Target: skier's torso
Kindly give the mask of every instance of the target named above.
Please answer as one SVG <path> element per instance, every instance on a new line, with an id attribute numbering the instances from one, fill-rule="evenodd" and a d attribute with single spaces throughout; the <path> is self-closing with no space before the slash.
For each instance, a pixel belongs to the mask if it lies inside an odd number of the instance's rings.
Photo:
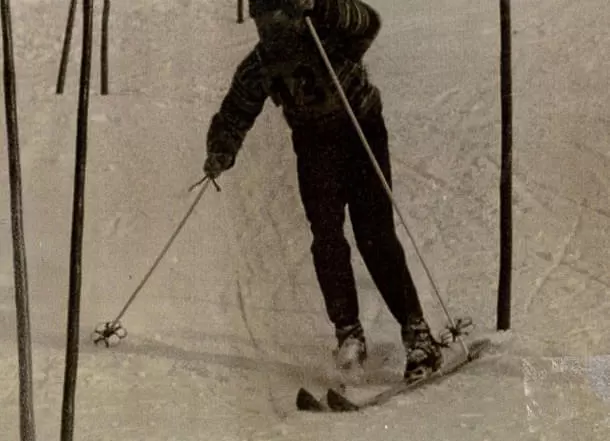
<path id="1" fill-rule="evenodd" d="M 289 125 L 294 128 L 303 125 L 309 125 L 347 116 L 346 110 L 330 74 L 312 38 L 305 35 L 288 42 L 282 41 L 282 50 L 275 54 L 259 43 L 255 50 L 262 67 L 263 83 L 266 91 L 276 105 L 281 106 L 285 117 Z M 328 42 L 324 42 L 325 49 L 349 102 L 357 116 L 368 113 L 372 109 L 379 106 L 380 99 L 378 89 L 369 81 L 367 72 L 362 62 L 356 63 L 343 57 L 338 49 Z"/>

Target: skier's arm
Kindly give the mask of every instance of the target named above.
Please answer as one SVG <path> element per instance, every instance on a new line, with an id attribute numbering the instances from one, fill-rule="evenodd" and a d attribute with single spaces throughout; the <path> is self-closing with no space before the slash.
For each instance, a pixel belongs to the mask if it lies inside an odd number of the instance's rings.
<path id="1" fill-rule="evenodd" d="M 207 154 L 226 154 L 235 158 L 242 145 L 246 135 L 251 128 L 263 108 L 267 95 L 263 87 L 262 67 L 256 52 L 252 51 L 238 66 L 232 80 L 230 87 L 221 104 L 219 111 L 212 117 L 207 136 Z"/>
<path id="2" fill-rule="evenodd" d="M 372 7 L 360 0 L 316 0 L 312 16 L 316 23 L 330 33 L 338 33 L 345 36 L 346 40 L 342 51 L 344 56 L 355 62 L 360 61 L 379 33 L 381 26 L 381 17 Z"/>

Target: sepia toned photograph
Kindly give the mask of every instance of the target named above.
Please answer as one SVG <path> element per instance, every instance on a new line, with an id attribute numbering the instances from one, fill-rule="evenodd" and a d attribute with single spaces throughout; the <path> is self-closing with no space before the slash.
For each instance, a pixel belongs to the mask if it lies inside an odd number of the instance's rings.
<path id="1" fill-rule="evenodd" d="M 0 163 L 0 441 L 608 441 L 610 435 L 610 4 L 607 0 L 96 0 L 1 0 L 3 135 Z"/>

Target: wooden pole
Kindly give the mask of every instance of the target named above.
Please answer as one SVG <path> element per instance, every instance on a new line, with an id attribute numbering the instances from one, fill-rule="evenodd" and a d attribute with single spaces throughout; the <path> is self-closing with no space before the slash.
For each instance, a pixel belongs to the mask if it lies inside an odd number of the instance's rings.
<path id="1" fill-rule="evenodd" d="M 506 330 L 510 328 L 511 318 L 511 287 L 512 265 L 512 121 L 513 117 L 512 98 L 511 33 L 511 15 L 510 0 L 500 0 L 501 53 L 501 65 L 500 69 L 501 81 L 501 105 L 502 121 L 501 144 L 501 155 L 502 159 L 501 170 L 500 197 L 500 269 L 498 291 L 497 316 L 497 330 Z"/>
<path id="2" fill-rule="evenodd" d="M 33 396 L 31 336 L 26 253 L 23 222 L 22 189 L 17 105 L 16 100 L 16 77 L 14 60 L 11 13 L 9 0 L 1 0 L 1 7 L 4 71 L 4 91 L 6 115 L 6 124 L 9 165 L 13 258 L 17 328 L 19 372 L 20 436 L 22 441 L 35 441 L 35 426 Z"/>
<path id="3" fill-rule="evenodd" d="M 244 5 L 243 0 L 237 0 L 237 23 L 241 23 L 240 24 L 244 22 Z"/>
<path id="4" fill-rule="evenodd" d="M 69 62 L 70 49 L 74 24 L 74 20 L 77 4 L 77 0 L 71 0 L 69 12 L 64 36 L 64 40 L 58 76 L 56 88 L 56 94 L 63 94 L 65 84 L 65 80 L 68 62 Z"/>
<path id="5" fill-rule="evenodd" d="M 110 0 L 104 0 L 103 6 L 102 19 L 101 42 L 101 95 L 108 95 L 109 91 L 108 80 L 108 72 L 109 68 L 108 57 L 108 32 L 110 9 L 111 4 Z"/>
<path id="6" fill-rule="evenodd" d="M 86 170 L 88 111 L 90 83 L 92 36 L 93 0 L 83 0 L 83 28 L 82 51 L 78 108 L 73 207 L 70 264 L 68 317 L 66 355 L 61 428 L 61 441 L 72 441 L 73 437 L 75 408 L 74 404 L 77 376 L 79 349 L 79 333 L 82 268 L 82 250 L 84 215 L 85 178 Z"/>

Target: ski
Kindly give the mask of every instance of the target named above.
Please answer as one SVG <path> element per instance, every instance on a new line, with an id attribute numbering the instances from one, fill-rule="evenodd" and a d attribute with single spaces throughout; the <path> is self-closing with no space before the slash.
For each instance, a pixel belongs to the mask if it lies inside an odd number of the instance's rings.
<path id="1" fill-rule="evenodd" d="M 319 400 L 314 396 L 309 391 L 304 388 L 300 388 L 297 394 L 297 399 L 296 401 L 297 409 L 301 411 L 320 412 L 327 412 L 331 410 L 327 405 Z"/>
<path id="2" fill-rule="evenodd" d="M 303 387 L 301 387 L 297 393 L 296 402 L 296 406 L 299 411 L 320 412 L 328 412 L 332 411 L 327 402 L 322 399 L 316 398 L 310 391 Z M 341 391 L 345 391 L 345 385 L 342 384 L 338 386 Z M 328 388 L 334 390 L 338 392 L 338 389 L 333 387 Z M 328 385 L 324 386 L 328 387 Z"/>
<path id="3" fill-rule="evenodd" d="M 447 376 L 456 372 L 462 367 L 479 358 L 484 351 L 491 346 L 491 340 L 484 338 L 466 344 L 470 353 L 468 356 L 461 351 L 459 355 L 451 357 L 445 361 L 442 367 L 430 376 L 411 382 L 401 382 L 394 385 L 390 386 L 383 391 L 359 403 L 352 402 L 341 393 L 332 388 L 328 389 L 326 398 L 327 404 L 325 405 L 314 398 L 320 405 L 317 411 L 346 412 L 358 411 L 370 407 L 381 405 L 386 403 L 397 396 L 414 390 L 423 386 L 439 382 Z"/>

